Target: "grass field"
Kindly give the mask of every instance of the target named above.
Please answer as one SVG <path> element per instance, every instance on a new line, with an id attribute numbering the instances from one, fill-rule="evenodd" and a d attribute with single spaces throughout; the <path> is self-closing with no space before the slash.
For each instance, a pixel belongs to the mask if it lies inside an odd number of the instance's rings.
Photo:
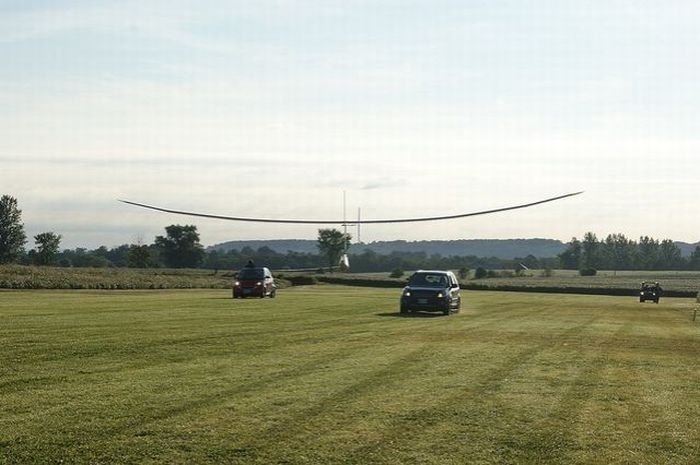
<path id="1" fill-rule="evenodd" d="M 284 289 L 276 299 L 231 300 L 228 290 L 132 291 L 0 291 L 0 463 L 117 463 L 366 464 L 561 463 L 698 464 L 700 453 L 700 322 L 692 321 L 695 299 L 662 299 L 661 304 L 639 304 L 635 298 L 522 293 L 464 292 L 462 313 L 451 316 L 398 316 L 396 290 L 319 285 Z"/>

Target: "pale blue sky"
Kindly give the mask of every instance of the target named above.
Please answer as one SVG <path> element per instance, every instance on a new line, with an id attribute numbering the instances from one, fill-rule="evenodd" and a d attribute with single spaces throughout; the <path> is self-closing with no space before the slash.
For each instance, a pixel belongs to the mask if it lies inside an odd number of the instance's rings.
<path id="1" fill-rule="evenodd" d="M 700 119 L 695 114 L 700 106 L 700 3 L 688 1 L 257 1 L 253 2 L 121 1 L 0 1 L 0 192 L 17 196 L 29 235 L 51 230 L 63 235 L 64 247 L 114 245 L 140 240 L 149 242 L 169 224 L 197 224 L 204 245 L 231 239 L 316 238 L 316 227 L 228 223 L 149 212 L 117 203 L 118 197 L 168 207 L 231 215 L 318 219 L 341 217 L 344 189 L 350 217 L 361 206 L 364 218 L 439 215 L 494 208 L 581 190 L 586 194 L 557 203 L 498 215 L 431 224 L 370 226 L 363 229 L 362 240 L 546 237 L 564 240 L 592 231 L 698 242 L 696 200 L 700 195 Z M 645 209 L 653 204 L 653 218 Z"/>

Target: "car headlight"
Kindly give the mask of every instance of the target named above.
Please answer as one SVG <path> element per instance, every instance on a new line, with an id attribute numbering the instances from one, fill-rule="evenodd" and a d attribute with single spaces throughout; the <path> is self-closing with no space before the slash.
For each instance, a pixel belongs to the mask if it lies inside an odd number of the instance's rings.
<path id="1" fill-rule="evenodd" d="M 441 298 L 445 297 L 444 296 L 443 292 L 438 292 L 437 294 L 437 298 L 441 299 Z"/>
<path id="2" fill-rule="evenodd" d="M 640 291 L 640 295 L 644 295 L 644 292 L 642 291 Z"/>
<path id="3" fill-rule="evenodd" d="M 410 290 L 404 290 L 403 295 L 406 297 L 410 297 L 411 295 L 411 294 Z"/>
<path id="4" fill-rule="evenodd" d="M 234 284 L 235 288 L 236 287 L 240 286 L 240 282 L 239 281 L 235 281 Z"/>
<path id="5" fill-rule="evenodd" d="M 262 286 L 263 283 L 260 281 L 259 281 L 255 284 L 258 286 Z"/>

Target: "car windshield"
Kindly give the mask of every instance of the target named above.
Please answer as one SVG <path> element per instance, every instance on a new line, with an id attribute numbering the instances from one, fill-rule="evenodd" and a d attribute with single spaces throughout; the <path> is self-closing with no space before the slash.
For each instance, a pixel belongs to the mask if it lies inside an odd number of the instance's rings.
<path id="1" fill-rule="evenodd" d="M 238 275 L 238 279 L 246 280 L 259 279 L 263 279 L 264 275 L 264 271 L 261 269 L 245 268 L 240 271 Z"/>
<path id="2" fill-rule="evenodd" d="M 447 279 L 444 274 L 428 273 L 415 273 L 409 280 L 409 285 L 413 286 L 430 287 L 445 287 L 447 284 Z"/>

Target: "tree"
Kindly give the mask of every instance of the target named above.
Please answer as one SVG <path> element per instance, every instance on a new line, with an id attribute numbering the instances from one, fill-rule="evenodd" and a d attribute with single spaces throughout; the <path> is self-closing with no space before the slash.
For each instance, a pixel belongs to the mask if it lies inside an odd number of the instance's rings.
<path id="1" fill-rule="evenodd" d="M 97 254 L 93 251 L 89 251 L 84 248 L 77 248 L 74 250 L 69 250 L 67 249 L 58 254 L 58 262 L 61 266 L 84 267 L 93 267 L 97 268 L 110 266 L 111 262 L 104 257 Z"/>
<path id="2" fill-rule="evenodd" d="M 562 268 L 567 269 L 578 269 L 580 265 L 582 250 L 582 246 L 580 242 L 575 236 L 568 245 L 567 249 L 558 256 L 560 260 Z"/>
<path id="3" fill-rule="evenodd" d="M 697 245 L 694 250 L 691 254 L 688 261 L 690 270 L 700 270 L 700 245 Z"/>
<path id="4" fill-rule="evenodd" d="M 392 278 L 400 278 L 404 275 L 404 271 L 400 268 L 396 268 L 390 273 L 389 277 Z"/>
<path id="5" fill-rule="evenodd" d="M 609 234 L 601 245 L 601 253 L 604 268 L 615 270 L 626 270 L 633 269 L 636 253 L 636 243 L 630 240 L 624 234 Z"/>
<path id="6" fill-rule="evenodd" d="M 128 259 L 127 266 L 131 268 L 148 268 L 154 266 L 153 259 L 152 261 L 150 247 L 144 244 L 133 244 L 129 246 L 128 255 Z"/>
<path id="7" fill-rule="evenodd" d="M 488 276 L 488 272 L 485 268 L 481 267 L 478 267 L 475 272 L 474 279 L 482 279 L 487 277 Z"/>
<path id="8" fill-rule="evenodd" d="M 595 269 L 599 268 L 601 264 L 600 255 L 600 245 L 594 232 L 587 232 L 584 236 L 581 246 L 582 246 L 582 253 L 580 267 L 582 269 Z"/>
<path id="9" fill-rule="evenodd" d="M 27 242 L 21 217 L 21 210 L 18 209 L 16 198 L 8 195 L 3 195 L 0 199 L 0 264 L 14 262 L 23 251 L 23 246 Z"/>
<path id="10" fill-rule="evenodd" d="M 657 269 L 668 270 L 675 269 L 679 269 L 683 267 L 683 259 L 681 251 L 677 245 L 671 239 L 665 239 L 660 243 L 658 256 Z"/>
<path id="11" fill-rule="evenodd" d="M 171 225 L 166 227 L 166 236 L 157 236 L 155 239 L 155 245 L 160 249 L 165 265 L 169 267 L 178 268 L 196 268 L 202 263 L 205 253 L 203 247 L 199 242 L 199 236 L 195 225 Z"/>
<path id="12" fill-rule="evenodd" d="M 659 241 L 650 237 L 644 236 L 640 238 L 638 248 L 638 260 L 637 267 L 638 269 L 649 270 L 655 269 L 659 256 Z"/>
<path id="13" fill-rule="evenodd" d="M 333 228 L 334 229 L 319 229 L 318 233 L 317 246 L 321 254 L 326 256 L 328 260 L 329 269 L 338 264 L 341 256 L 348 247 L 350 242 L 351 236 Z"/>
<path id="14" fill-rule="evenodd" d="M 37 247 L 36 253 L 34 256 L 34 263 L 37 265 L 51 265 L 55 263 L 55 259 L 59 249 L 61 239 L 61 235 L 58 235 L 52 232 L 44 232 L 34 236 L 35 243 Z"/>

